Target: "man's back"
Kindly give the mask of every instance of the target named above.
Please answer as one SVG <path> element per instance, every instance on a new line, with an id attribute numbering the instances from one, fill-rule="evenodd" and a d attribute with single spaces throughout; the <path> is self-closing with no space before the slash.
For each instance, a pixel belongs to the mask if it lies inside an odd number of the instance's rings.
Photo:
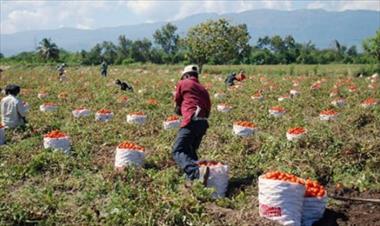
<path id="1" fill-rule="evenodd" d="M 196 110 L 198 105 L 202 109 L 197 117 L 208 117 L 210 112 L 211 104 L 209 94 L 207 90 L 200 84 L 196 78 L 191 78 L 189 79 L 181 80 L 178 85 L 176 95 L 176 101 L 177 105 L 181 106 L 181 112 L 184 118 L 183 125 L 187 124 L 191 119 L 192 116 Z"/>
<path id="2" fill-rule="evenodd" d="M 25 116 L 25 110 L 20 100 L 15 97 L 11 95 L 8 95 L 1 100 L 1 116 L 2 124 L 7 127 L 12 128 L 14 128 L 25 123 L 24 122 L 22 118 Z"/>

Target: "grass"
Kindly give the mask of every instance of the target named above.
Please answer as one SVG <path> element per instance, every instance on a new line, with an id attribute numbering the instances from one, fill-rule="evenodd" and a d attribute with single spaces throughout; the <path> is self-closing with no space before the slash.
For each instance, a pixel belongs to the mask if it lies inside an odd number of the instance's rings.
<path id="1" fill-rule="evenodd" d="M 27 68 L 23 67 L 10 67 L 3 76 L 1 86 L 7 83 L 18 83 L 23 89 L 21 99 L 29 103 L 31 107 L 28 117 L 30 124 L 24 132 L 7 132 L 7 145 L 0 147 L 0 225 L 44 224 L 113 225 L 220 225 L 230 220 L 210 213 L 208 208 L 210 204 L 241 211 L 257 211 L 257 178 L 263 172 L 276 169 L 294 173 L 302 177 L 311 177 L 332 188 L 338 183 L 362 191 L 380 191 L 379 183 L 380 117 L 380 107 L 365 109 L 360 107 L 360 102 L 368 97 L 380 98 L 380 89 L 368 90 L 369 81 L 363 78 L 354 78 L 350 76 L 361 65 L 290 66 L 205 66 L 201 83 L 211 86 L 209 90 L 211 97 L 217 92 L 225 92 L 228 96 L 223 101 L 212 98 L 213 108 L 210 120 L 210 127 L 199 151 L 201 159 L 219 160 L 230 166 L 230 187 L 226 199 L 212 200 L 210 195 L 212 191 L 197 184 L 191 189 L 184 188 L 184 178 L 172 160 L 170 154 L 176 131 L 166 131 L 162 129 L 162 121 L 173 113 L 172 93 L 182 66 L 135 65 L 130 67 L 111 67 L 109 78 L 101 78 L 99 68 L 91 67 L 67 68 L 68 82 L 62 83 L 57 82 L 57 74 L 52 67 Z M 144 169 L 128 168 L 124 173 L 116 173 L 113 167 L 116 146 L 126 139 L 144 146 L 148 150 Z M 358 92 L 350 93 L 342 88 L 347 104 L 345 108 L 338 110 L 339 116 L 336 122 L 321 122 L 318 117 L 320 111 L 330 107 L 330 90 L 339 79 L 350 79 L 358 86 Z M 42 149 L 42 135 L 54 129 L 58 129 L 70 135 L 73 146 L 72 155 Z M 76 119 L 72 117 L 71 110 L 84 105 L 94 112 L 103 108 L 111 109 L 115 115 L 109 123 L 94 122 L 94 115 L 88 118 Z M 248 120 L 257 124 L 259 131 L 255 136 L 242 139 L 232 135 L 232 123 L 236 120 Z M 227 73 L 241 68 L 247 72 L 249 79 L 241 84 L 241 89 L 227 90 L 222 82 Z M 286 141 L 285 132 L 293 126 L 304 126 L 309 131 L 304 142 L 292 143 Z M 49 96 L 46 101 L 60 103 L 59 111 L 53 113 L 41 113 L 38 108 L 44 101 L 37 99 L 37 93 L 42 90 L 48 91 Z M 126 124 L 126 114 L 134 111 L 144 111 L 148 116 L 148 123 L 142 127 Z M 301 96 L 287 102 L 278 102 L 276 98 L 292 89 L 292 79 L 299 79 Z M 131 82 L 136 93 L 122 92 L 114 86 L 113 81 L 117 78 Z M 288 110 L 284 117 L 277 119 L 269 116 L 268 109 L 278 104 Z M 227 114 L 216 112 L 216 105 L 222 101 L 232 106 L 233 110 Z M 265 100 L 261 102 L 251 100 L 250 96 L 260 89 L 265 89 Z M 316 81 L 323 78 L 327 80 L 318 91 L 312 91 L 308 88 Z M 127 108 L 117 102 L 118 98 L 125 95 L 129 97 Z M 160 104 L 156 107 L 146 104 L 149 98 L 157 99 Z M 60 92 L 69 93 L 67 100 L 57 99 Z M 275 87 L 271 91 L 269 85 Z"/>

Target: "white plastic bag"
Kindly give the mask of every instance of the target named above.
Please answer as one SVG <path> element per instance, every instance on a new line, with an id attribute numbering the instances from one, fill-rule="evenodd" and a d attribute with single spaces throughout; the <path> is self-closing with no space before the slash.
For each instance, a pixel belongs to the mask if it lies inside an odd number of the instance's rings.
<path id="1" fill-rule="evenodd" d="M 315 222 L 322 218 L 324 214 L 326 208 L 327 202 L 327 193 L 322 197 L 305 197 L 304 199 L 303 206 L 302 221 L 302 225 L 305 226 L 312 226 L 314 222 Z"/>
<path id="2" fill-rule="evenodd" d="M 95 119 L 96 121 L 107 122 L 111 120 L 113 116 L 113 113 L 102 114 L 100 113 L 96 113 L 95 115 Z"/>
<path id="3" fill-rule="evenodd" d="M 255 96 L 251 96 L 252 101 L 253 100 L 262 101 L 264 100 L 264 97 L 262 96 L 253 95 Z"/>
<path id="4" fill-rule="evenodd" d="M 139 150 L 135 150 L 118 148 L 116 149 L 115 162 L 115 167 L 116 169 L 121 168 L 128 166 L 134 165 L 135 166 L 142 167 L 144 162 L 144 152 Z"/>
<path id="5" fill-rule="evenodd" d="M 285 113 L 286 112 L 275 111 L 270 109 L 269 112 L 270 115 L 276 118 L 282 117 Z"/>
<path id="6" fill-rule="evenodd" d="M 180 126 L 181 121 L 179 120 L 173 120 L 171 121 L 165 121 L 163 122 L 163 126 L 165 130 L 179 128 Z"/>
<path id="7" fill-rule="evenodd" d="M 337 117 L 337 115 L 328 115 L 320 114 L 320 116 L 319 116 L 321 121 L 335 121 Z"/>
<path id="8" fill-rule="evenodd" d="M 258 189 L 259 187 L 259 212 L 260 216 L 272 220 L 276 221 L 283 225 L 292 225 L 297 226 L 301 225 L 301 221 L 303 205 L 305 189 L 305 186 L 300 184 L 277 180 L 266 179 L 263 175 L 259 177 Z"/>
<path id="9" fill-rule="evenodd" d="M 43 144 L 45 149 L 50 149 L 63 151 L 63 152 L 67 153 L 70 151 L 71 147 L 69 137 L 53 138 L 46 137 L 44 138 L 44 142 Z"/>
<path id="10" fill-rule="evenodd" d="M 221 99 L 225 98 L 225 94 L 223 93 L 215 93 L 214 96 L 216 99 Z"/>
<path id="11" fill-rule="evenodd" d="M 58 108 L 58 106 L 56 105 L 46 105 L 42 104 L 44 105 L 40 105 L 40 111 L 45 112 L 53 112 L 57 110 Z"/>
<path id="12" fill-rule="evenodd" d="M 229 180 L 228 176 L 228 172 L 229 170 L 227 165 L 220 164 L 219 166 L 219 164 L 214 166 L 209 166 L 210 171 L 206 186 L 210 188 L 214 188 L 216 190 L 215 191 L 212 195 L 213 198 L 220 198 L 224 197 L 228 187 L 228 180 Z M 208 167 L 206 166 L 200 166 L 200 168 L 203 167 Z M 204 172 L 204 170 L 200 170 L 200 172 Z M 200 175 L 201 179 L 204 175 Z"/>
<path id="13" fill-rule="evenodd" d="M 296 90 L 292 90 L 294 89 L 290 90 L 290 94 L 292 97 L 296 97 L 300 96 L 300 92 Z"/>
<path id="14" fill-rule="evenodd" d="M 72 113 L 75 118 L 84 117 L 86 117 L 90 115 L 91 113 L 91 111 L 87 109 L 75 109 L 77 110 L 73 110 Z"/>
<path id="15" fill-rule="evenodd" d="M 219 104 L 218 106 L 217 104 L 217 110 L 220 112 L 226 113 L 230 111 L 232 108 L 229 106 L 223 104 Z"/>
<path id="16" fill-rule="evenodd" d="M 285 101 L 289 99 L 291 99 L 287 96 L 280 96 L 278 99 L 279 102 Z"/>
<path id="17" fill-rule="evenodd" d="M 146 120 L 147 116 L 145 115 L 129 115 L 128 113 L 127 118 L 127 122 L 131 124 L 144 124 Z"/>
<path id="18" fill-rule="evenodd" d="M 294 134 L 286 133 L 287 140 L 290 141 L 297 141 L 303 138 L 305 133 L 299 134 Z"/>
<path id="19" fill-rule="evenodd" d="M 48 94 L 46 93 L 38 93 L 38 98 L 40 99 L 44 99 L 48 97 Z"/>
<path id="20" fill-rule="evenodd" d="M 0 130 L 0 145 L 6 144 L 5 143 L 5 127 L 1 127 Z"/>
<path id="21" fill-rule="evenodd" d="M 244 127 L 236 124 L 233 125 L 233 130 L 234 134 L 239 136 L 246 137 L 253 135 L 255 131 L 255 128 Z"/>

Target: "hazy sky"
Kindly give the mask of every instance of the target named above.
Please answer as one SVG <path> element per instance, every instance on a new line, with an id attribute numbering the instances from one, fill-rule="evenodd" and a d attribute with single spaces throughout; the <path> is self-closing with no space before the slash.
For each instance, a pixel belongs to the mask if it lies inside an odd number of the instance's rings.
<path id="1" fill-rule="evenodd" d="M 304 9 L 322 9 L 336 11 L 352 10 L 363 9 L 380 11 L 380 0 L 356 1 L 345 0 L 333 1 L 318 1 L 280 0 L 230 1 L 157 1 L 150 0 L 126 1 L 111 0 L 107 1 L 75 1 L 61 0 L 39 1 L 30 0 L 26 1 L 10 0 L 0 0 L 0 18 L 1 20 L 0 33 L 11 33 L 28 30 L 51 29 L 56 29 L 62 27 L 71 27 L 85 29 L 135 24 L 146 22 L 169 21 L 183 18 L 194 14 L 206 12 L 224 13 L 239 12 L 254 9 L 260 9 L 264 8 L 271 9 L 287 10 Z"/>

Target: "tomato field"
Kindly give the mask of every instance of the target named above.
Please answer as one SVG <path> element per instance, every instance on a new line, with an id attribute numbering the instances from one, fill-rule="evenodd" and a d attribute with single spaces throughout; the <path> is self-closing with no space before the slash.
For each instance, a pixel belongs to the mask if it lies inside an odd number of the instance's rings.
<path id="1" fill-rule="evenodd" d="M 67 81 L 59 82 L 57 73 L 53 67 L 10 67 L 2 75 L 1 88 L 10 83 L 20 84 L 22 90 L 20 98 L 29 105 L 28 124 L 25 130 L 6 130 L 7 145 L 0 146 L 0 225 L 54 224 L 83 225 L 269 225 L 274 223 L 258 217 L 257 182 L 259 176 L 270 171 L 280 171 L 317 181 L 326 188 L 327 194 L 347 197 L 380 198 L 380 77 L 353 77 L 357 65 L 299 66 L 205 66 L 199 81 L 209 90 L 213 106 L 209 122 L 210 126 L 198 152 L 201 159 L 220 161 L 229 166 L 229 185 L 226 198 L 214 200 L 211 195 L 212 190 L 204 188 L 199 182 L 190 188 L 184 186 L 186 180 L 170 156 L 177 129 L 163 130 L 163 122 L 174 114 L 173 94 L 182 66 L 133 65 L 126 67 L 110 67 L 109 77 L 101 77 L 98 67 L 67 67 Z M 329 199 L 326 213 L 319 225 L 345 225 L 360 224 L 364 220 L 373 226 L 380 221 L 380 206 L 375 204 Z M 144 168 L 127 167 L 122 171 L 114 170 L 115 149 L 124 142 L 131 142 L 146 152 Z M 71 150 L 69 154 L 43 148 L 43 136 L 57 129 L 70 138 Z M 242 68 L 246 71 L 247 79 L 230 88 L 225 87 L 224 80 L 227 74 Z M 244 138 L 233 135 L 233 126 L 235 122 L 256 127 L 253 135 Z M 127 124 L 127 114 L 146 115 L 146 122 L 142 124 Z M 134 92 L 121 91 L 114 83 L 116 79 L 129 82 L 134 87 Z M 287 131 L 304 131 L 304 138 L 294 141 L 287 141 Z M 74 118 L 71 111 L 81 108 L 91 110 L 89 117 Z M 112 118 L 102 121 L 95 121 L 95 112 L 112 112 Z M 53 112 L 41 112 L 39 106 L 44 104 L 48 106 L 58 106 Z M 229 106 L 231 110 L 224 112 L 217 111 L 217 104 Z M 270 111 L 281 110 L 277 118 L 271 115 Z M 344 99 L 344 105 L 334 105 L 338 99 Z M 297 91 L 297 95 L 290 95 L 291 90 Z M 290 94 L 289 98 L 278 99 Z M 263 98 L 256 98 L 259 93 Z"/>

